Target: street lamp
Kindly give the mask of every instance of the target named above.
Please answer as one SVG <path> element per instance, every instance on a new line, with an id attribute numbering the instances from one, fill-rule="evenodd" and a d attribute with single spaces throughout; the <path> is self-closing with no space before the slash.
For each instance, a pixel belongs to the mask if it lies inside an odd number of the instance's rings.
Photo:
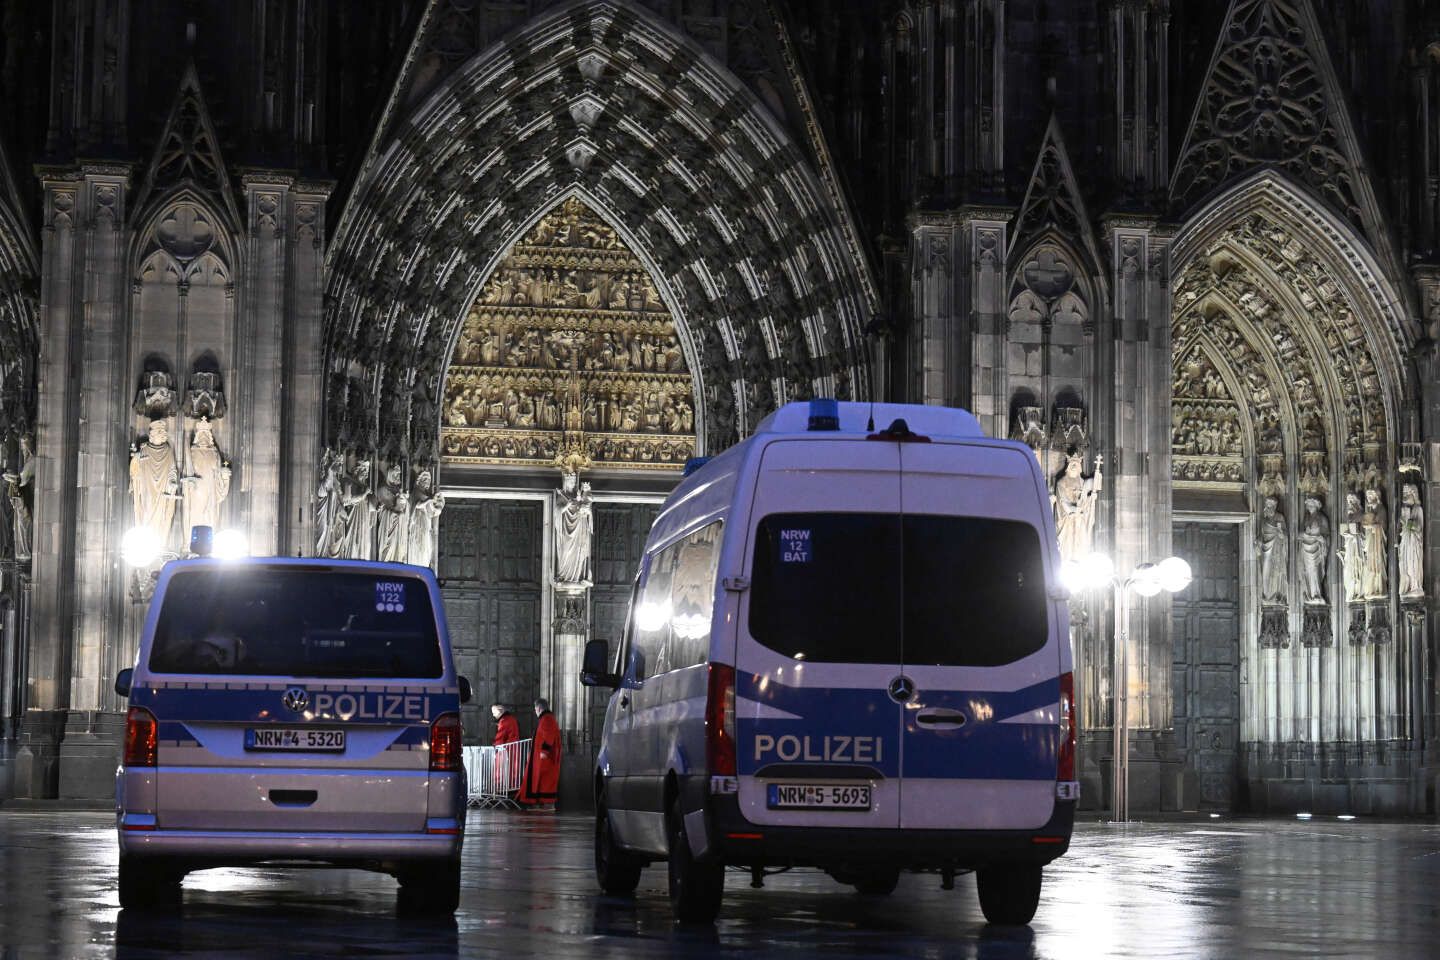
<path id="1" fill-rule="evenodd" d="M 1139 563 L 1128 576 L 1121 577 L 1116 574 L 1113 560 L 1101 553 L 1092 553 L 1085 557 L 1062 564 L 1061 579 L 1073 594 L 1109 586 L 1115 590 L 1115 622 L 1113 672 L 1114 732 L 1112 791 L 1114 820 L 1119 823 L 1128 821 L 1128 762 L 1129 758 L 1128 669 L 1129 622 L 1130 612 L 1129 595 L 1131 591 L 1143 598 L 1153 597 L 1163 591 L 1175 594 L 1189 585 L 1192 575 L 1190 566 L 1183 558 L 1173 556 L 1156 563 Z"/>

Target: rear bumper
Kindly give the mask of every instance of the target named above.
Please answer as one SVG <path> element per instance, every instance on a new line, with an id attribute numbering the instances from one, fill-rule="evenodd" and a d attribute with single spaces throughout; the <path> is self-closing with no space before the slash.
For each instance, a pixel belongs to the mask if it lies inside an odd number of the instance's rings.
<path id="1" fill-rule="evenodd" d="M 1036 830 L 845 829 L 821 827 L 775 827 L 755 824 L 742 817 L 735 796 L 709 797 L 708 812 L 709 850 L 727 864 L 746 866 L 808 866 L 834 870 L 880 865 L 912 869 L 975 869 L 993 865 L 1045 865 L 1067 852 L 1073 826 L 1075 801 L 1056 801 L 1051 820 Z"/>
<path id="2" fill-rule="evenodd" d="M 120 851 L 123 856 L 170 859 L 183 862 L 192 867 L 254 864 L 269 861 L 293 861 L 373 867 L 420 861 L 432 862 L 456 859 L 460 856 L 463 836 L 459 834 L 380 833 L 376 834 L 326 833 L 289 833 L 249 831 L 131 830 L 118 830 Z"/>

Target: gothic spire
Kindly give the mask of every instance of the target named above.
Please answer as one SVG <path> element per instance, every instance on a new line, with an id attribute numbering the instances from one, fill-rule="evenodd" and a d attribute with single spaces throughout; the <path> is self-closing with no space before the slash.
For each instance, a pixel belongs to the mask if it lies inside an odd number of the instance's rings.
<path id="1" fill-rule="evenodd" d="M 1018 215 L 1011 250 L 1022 251 L 1048 229 L 1053 229 L 1061 236 L 1079 241 L 1096 264 L 1101 262 L 1093 243 L 1091 226 L 1064 142 L 1057 117 L 1052 113 L 1046 128 Z"/>
<path id="2" fill-rule="evenodd" d="M 183 71 L 172 108 L 134 206 L 138 212 L 148 200 L 180 185 L 188 185 L 212 198 L 229 215 L 232 224 L 240 223 L 214 127 L 201 89 L 193 60 L 190 60 Z"/>

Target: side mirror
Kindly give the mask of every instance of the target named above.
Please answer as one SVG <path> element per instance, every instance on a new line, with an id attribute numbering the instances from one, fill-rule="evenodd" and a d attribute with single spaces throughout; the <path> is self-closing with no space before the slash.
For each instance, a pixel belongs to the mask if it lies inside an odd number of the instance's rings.
<path id="1" fill-rule="evenodd" d="M 117 675 L 114 684 L 114 689 L 117 694 L 122 697 L 128 698 L 131 694 L 133 675 L 133 668 L 123 668 Z"/>
<path id="2" fill-rule="evenodd" d="M 597 639 L 585 643 L 580 681 L 583 686 L 601 686 L 615 688 L 618 684 L 618 679 L 609 670 L 610 657 L 607 640 Z"/>
<path id="3" fill-rule="evenodd" d="M 471 684 L 467 677 L 463 676 L 458 676 L 459 699 L 462 704 L 469 703 L 473 697 L 473 692 Z"/>

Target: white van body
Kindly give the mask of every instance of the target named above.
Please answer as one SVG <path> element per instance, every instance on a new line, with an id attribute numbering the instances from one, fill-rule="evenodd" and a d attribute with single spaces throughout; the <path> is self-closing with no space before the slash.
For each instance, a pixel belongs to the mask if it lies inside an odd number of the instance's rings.
<path id="1" fill-rule="evenodd" d="M 979 871 L 1006 878 L 1011 867 L 1032 868 L 1036 898 L 1040 867 L 1067 850 L 1078 789 L 1073 773 L 1072 658 L 1049 492 L 1033 452 L 1021 443 L 987 438 L 969 413 L 937 406 L 820 402 L 839 415 L 831 429 L 811 429 L 812 404 L 791 403 L 764 420 L 754 434 L 686 477 L 668 499 L 649 535 L 626 630 L 606 680 L 619 686 L 609 703 L 596 776 L 598 858 L 631 863 L 675 858 L 676 836 L 684 836 L 688 863 L 765 867 L 818 866 L 866 891 L 886 892 L 873 880 L 902 870 Z M 728 736 L 734 768 L 722 756 Z"/>
<path id="2" fill-rule="evenodd" d="M 130 699 L 125 756 L 117 772 L 116 805 L 122 906 L 147 905 L 178 894 L 178 881 L 189 871 L 215 866 L 274 863 L 352 866 L 392 873 L 402 881 L 401 903 L 422 911 L 454 912 L 466 803 L 458 710 L 469 684 L 456 676 L 438 584 L 429 569 L 401 564 L 278 558 L 224 560 L 203 558 L 168 562 L 161 571 L 144 625 L 134 668 L 123 672 L 115 688 Z M 446 760 L 435 755 L 443 737 Z"/>

